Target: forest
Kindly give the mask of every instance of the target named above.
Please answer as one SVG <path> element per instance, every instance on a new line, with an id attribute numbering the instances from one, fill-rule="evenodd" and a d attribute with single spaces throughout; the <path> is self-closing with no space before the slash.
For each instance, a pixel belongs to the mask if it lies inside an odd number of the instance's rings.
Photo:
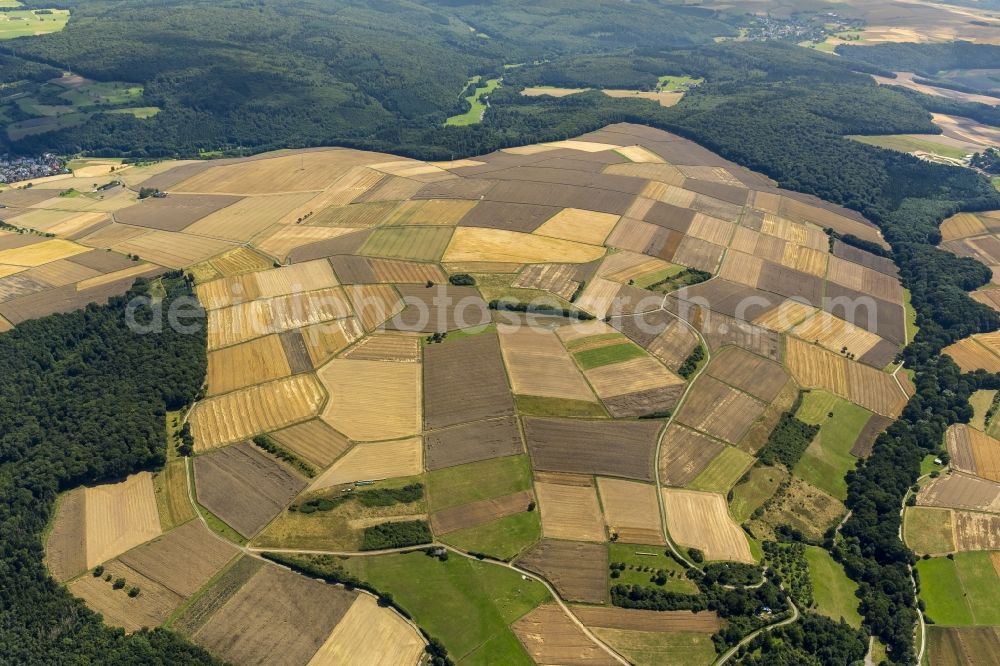
<path id="1" fill-rule="evenodd" d="M 101 618 L 49 577 L 43 564 L 42 535 L 53 509 L 57 493 L 77 486 L 121 480 L 130 473 L 162 467 L 166 449 L 165 413 L 189 403 L 201 386 L 207 366 L 203 317 L 183 322 L 198 325 L 198 334 L 180 334 L 165 326 L 163 332 L 141 335 L 131 332 L 124 315 L 128 301 L 147 292 L 141 281 L 129 294 L 113 299 L 109 304 L 26 322 L 0 338 L 0 459 L 0 633 L 0 663 L 218 664 L 211 655 L 162 629 L 129 634 L 103 625 Z M 164 306 L 190 293 L 184 278 L 168 278 Z M 149 308 L 138 311 L 139 321 L 154 315 Z"/>

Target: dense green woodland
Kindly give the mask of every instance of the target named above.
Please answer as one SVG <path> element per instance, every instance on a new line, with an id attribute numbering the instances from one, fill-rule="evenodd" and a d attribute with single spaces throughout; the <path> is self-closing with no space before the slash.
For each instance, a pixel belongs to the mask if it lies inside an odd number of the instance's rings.
<path id="1" fill-rule="evenodd" d="M 133 472 L 161 467 L 166 453 L 165 412 L 185 405 L 202 385 L 207 364 L 203 318 L 194 335 L 166 331 L 138 336 L 125 325 L 126 299 L 145 293 L 141 285 L 134 292 L 103 306 L 26 322 L 0 338 L 0 504 L 0 664 L 94 663 L 131 665 L 216 663 L 206 652 L 161 629 L 129 635 L 101 624 L 99 617 L 48 576 L 43 564 L 42 534 L 53 510 L 57 492 L 80 485 L 118 480 Z M 170 280 L 164 306 L 190 292 L 183 280 Z"/>

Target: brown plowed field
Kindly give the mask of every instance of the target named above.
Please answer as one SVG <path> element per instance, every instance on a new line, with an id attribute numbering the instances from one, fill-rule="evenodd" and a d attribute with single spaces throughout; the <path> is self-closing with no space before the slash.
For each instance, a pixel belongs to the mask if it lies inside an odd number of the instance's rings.
<path id="1" fill-rule="evenodd" d="M 725 447 L 723 443 L 678 424 L 671 424 L 666 431 L 660 451 L 659 467 L 661 484 L 682 487 L 694 480 Z"/>
<path id="2" fill-rule="evenodd" d="M 352 440 L 361 441 L 379 441 L 415 435 L 421 431 L 421 368 L 419 364 L 343 359 L 334 359 L 320 370 L 318 375 L 329 393 L 330 398 L 322 414 L 322 419 Z"/>
<path id="3" fill-rule="evenodd" d="M 312 375 L 300 375 L 252 387 L 200 402 L 193 411 L 191 418 L 192 433 L 195 439 L 195 449 L 200 452 L 228 443 L 248 438 L 259 433 L 271 431 L 315 416 L 325 396 L 320 385 Z"/>
<path id="4" fill-rule="evenodd" d="M 508 384 L 497 336 L 490 332 L 429 345 L 424 350 L 424 428 L 436 429 L 461 423 L 514 415 L 514 402 Z"/>
<path id="5" fill-rule="evenodd" d="M 435 264 L 413 262 L 385 259 L 370 259 L 371 267 L 378 282 L 404 284 L 424 284 L 429 281 L 439 284 L 446 281 L 446 277 L 440 268 Z"/>
<path id="6" fill-rule="evenodd" d="M 1000 549 L 1000 515 L 967 511 L 954 511 L 953 516 L 956 547 L 958 551 L 972 551 L 995 550 Z"/>
<path id="7" fill-rule="evenodd" d="M 918 504 L 924 506 L 935 506 L 966 509 L 978 511 L 1000 511 L 1000 484 L 960 473 L 951 473 L 930 481 L 917 495 Z"/>
<path id="8" fill-rule="evenodd" d="M 473 527 L 505 517 L 526 511 L 529 504 L 535 498 L 531 490 L 517 493 L 497 498 L 478 501 L 468 504 L 439 511 L 430 515 L 430 523 L 435 535 L 440 535 L 467 528 Z"/>
<path id="9" fill-rule="evenodd" d="M 491 322 L 491 316 L 486 303 L 475 288 L 444 285 L 428 288 L 424 285 L 400 285 L 399 290 L 408 306 L 390 321 L 385 328 L 407 332 L 427 333 L 442 332 L 482 326 Z"/>
<path id="10" fill-rule="evenodd" d="M 514 393 L 519 394 L 597 402 L 596 398 L 568 353 L 552 331 L 538 328 L 519 327 L 513 328 L 501 327 L 500 336 L 501 345 Z"/>
<path id="11" fill-rule="evenodd" d="M 247 539 L 254 535 L 277 515 L 306 484 L 304 479 L 250 443 L 244 443 L 220 449 L 195 458 L 194 469 L 198 501 Z"/>
<path id="12" fill-rule="evenodd" d="M 875 441 L 880 434 L 885 431 L 892 422 L 892 420 L 876 414 L 871 417 L 863 428 L 850 452 L 853 455 L 860 458 L 865 458 L 871 454 Z"/>
<path id="13" fill-rule="evenodd" d="M 420 437 L 384 442 L 358 444 L 346 453 L 331 467 L 314 481 L 309 490 L 318 490 L 337 485 L 362 480 L 377 480 L 418 475 L 423 471 L 422 460 L 422 450 Z"/>
<path id="14" fill-rule="evenodd" d="M 284 348 L 278 335 L 270 335 L 241 344 L 210 352 L 208 356 L 208 393 L 212 395 L 225 393 L 250 386 L 289 376 L 292 372 L 286 357 Z"/>
<path id="15" fill-rule="evenodd" d="M 185 598 L 194 594 L 240 552 L 236 547 L 218 538 L 198 520 L 193 520 L 162 537 L 134 549 L 119 557 L 119 561 Z"/>
<path id="16" fill-rule="evenodd" d="M 145 627 L 154 628 L 160 626 L 183 601 L 183 597 L 116 560 L 108 563 L 105 567 L 106 574 L 111 574 L 112 581 L 120 577 L 126 579 L 126 588 L 115 590 L 111 581 L 105 581 L 104 577 L 82 576 L 69 585 L 69 590 L 74 596 L 82 598 L 91 609 L 101 614 L 107 624 L 123 628 L 130 633 Z M 137 597 L 128 597 L 127 590 L 134 586 L 139 587 L 141 591 Z"/>
<path id="17" fill-rule="evenodd" d="M 315 419 L 273 433 L 269 435 L 280 444 L 320 468 L 325 468 L 351 447 L 351 443 L 345 437 L 319 419 Z"/>
<path id="18" fill-rule="evenodd" d="M 165 198 L 150 198 L 116 212 L 115 216 L 117 223 L 161 230 L 169 232 L 179 232 L 199 220 L 240 201 L 239 197 L 210 195 L 182 195 L 178 194 Z"/>
<path id="19" fill-rule="evenodd" d="M 677 415 L 678 421 L 731 444 L 738 443 L 751 424 L 761 415 L 766 405 L 747 394 L 737 390 L 709 376 L 702 376 L 697 381 Z"/>
<path id="20" fill-rule="evenodd" d="M 610 532 L 618 535 L 618 540 L 625 543 L 664 544 L 661 525 L 659 508 L 655 487 L 649 484 L 599 477 L 597 483 L 606 523 Z"/>
<path id="21" fill-rule="evenodd" d="M 234 247 L 231 242 L 157 230 L 153 230 L 115 245 L 111 248 L 119 253 L 136 255 L 146 260 L 160 265 L 179 269 L 203 261 L 232 249 Z"/>
<path id="22" fill-rule="evenodd" d="M 572 610 L 579 620 L 589 627 L 593 627 L 650 632 L 687 632 L 711 634 L 721 630 L 722 622 L 714 611 L 705 611 L 697 613 L 689 611 L 653 611 L 619 608 L 615 607 L 603 608 L 588 606 L 573 606 Z"/>
<path id="23" fill-rule="evenodd" d="M 537 470 L 617 476 L 648 481 L 653 479 L 653 456 L 658 435 L 663 424 L 655 421 L 614 422 L 569 419 L 524 417 L 525 434 L 533 466 Z"/>
<path id="24" fill-rule="evenodd" d="M 173 629 L 188 638 L 205 624 L 212 615 L 223 606 L 262 568 L 267 565 L 263 560 L 248 556 L 241 556 L 236 562 L 210 584 L 205 589 L 172 623 Z"/>
<path id="25" fill-rule="evenodd" d="M 964 424 L 955 424 L 948 428 L 945 434 L 945 438 L 947 449 L 951 457 L 950 464 L 953 469 L 975 475 L 977 472 L 975 459 L 973 455 L 972 439 L 980 437 L 992 439 L 987 435 Z"/>
<path id="26" fill-rule="evenodd" d="M 754 396 L 766 402 L 772 402 L 788 380 L 788 374 L 779 364 L 739 348 L 731 348 L 724 350 L 714 357 L 707 370 L 708 374 L 729 385 Z"/>
<path id="27" fill-rule="evenodd" d="M 403 310 L 404 305 L 396 289 L 389 285 L 356 285 L 345 287 L 346 292 L 357 316 L 366 331 L 370 332 Z"/>
<path id="28" fill-rule="evenodd" d="M 283 260 L 296 249 L 330 240 L 356 232 L 359 229 L 346 227 L 329 227 L 299 226 L 281 226 L 253 244 L 260 251 Z"/>
<path id="29" fill-rule="evenodd" d="M 513 282 L 512 286 L 519 288 L 545 290 L 567 300 L 572 297 L 580 283 L 575 280 L 577 266 L 570 264 L 534 264 L 526 267 Z"/>
<path id="30" fill-rule="evenodd" d="M 663 387 L 603 398 L 604 404 L 610 414 L 616 418 L 639 417 L 672 411 L 682 395 L 684 388 L 683 384 Z"/>
<path id="31" fill-rule="evenodd" d="M 300 329 L 294 329 L 283 332 L 278 336 L 282 346 L 292 374 L 298 374 L 312 371 L 313 367 L 308 350 L 305 345 Z"/>
<path id="32" fill-rule="evenodd" d="M 488 201 L 482 201 L 460 221 L 460 225 L 464 227 L 496 228 L 525 233 L 530 233 L 561 209 L 554 206 L 507 203 Z"/>
<path id="33" fill-rule="evenodd" d="M 530 549 L 516 561 L 518 565 L 543 577 L 551 583 L 564 599 L 589 603 L 606 603 L 608 592 L 608 548 L 601 544 L 552 540 L 544 539 Z"/>
<path id="34" fill-rule="evenodd" d="M 426 469 L 434 470 L 489 459 L 523 453 L 523 446 L 516 417 L 504 417 L 497 419 L 483 420 L 425 433 L 424 440 Z"/>
<path id="35" fill-rule="evenodd" d="M 700 270 L 715 273 L 717 270 L 725 248 L 721 246 L 686 235 L 681 242 L 671 260 L 674 263 Z"/>
<path id="36" fill-rule="evenodd" d="M 646 350 L 659 359 L 670 369 L 676 372 L 698 344 L 697 339 L 692 331 L 679 320 L 672 320 L 661 334 L 650 343 Z"/>
<path id="37" fill-rule="evenodd" d="M 624 217 L 615 228 L 605 242 L 607 246 L 640 253 L 646 252 L 655 241 L 657 237 L 663 230 L 657 226 L 631 217 Z"/>
<path id="38" fill-rule="evenodd" d="M 931 666 L 975 666 L 995 663 L 997 655 L 1000 654 L 1000 630 L 996 627 L 940 627 L 930 626 L 928 630 L 928 655 Z"/>
<path id="39" fill-rule="evenodd" d="M 793 380 L 789 379 L 778 395 L 765 409 L 761 416 L 750 427 L 738 444 L 738 448 L 755 455 L 767 442 L 771 433 L 780 420 L 781 416 L 793 406 L 799 392 L 799 387 Z"/>
<path id="40" fill-rule="evenodd" d="M 847 367 L 849 390 L 847 397 L 853 402 L 871 411 L 893 418 L 898 417 L 905 406 L 908 398 L 889 374 L 856 362 L 850 362 Z"/>
<path id="41" fill-rule="evenodd" d="M 584 632 L 567 617 L 560 607 L 554 604 L 548 604 L 535 609 L 510 626 L 513 631 L 534 661 L 539 664 L 558 664 L 566 666 L 616 666 L 619 662 L 613 658 L 600 647 L 589 639 Z"/>
<path id="42" fill-rule="evenodd" d="M 270 565 L 265 565 L 191 637 L 193 641 L 229 662 L 250 665 L 274 665 L 303 666 L 321 648 L 336 625 L 348 611 L 358 594 L 333 585 L 328 585 Z"/>
<path id="43" fill-rule="evenodd" d="M 543 535 L 547 538 L 602 542 L 606 540 L 605 528 L 596 492 L 593 486 L 561 485 L 540 482 L 535 485 L 540 509 Z"/>
<path id="44" fill-rule="evenodd" d="M 343 354 L 344 358 L 359 360 L 408 362 L 419 362 L 421 358 L 420 345 L 420 339 L 414 336 L 383 334 L 375 334 L 362 340 L 352 348 Z"/>
<path id="45" fill-rule="evenodd" d="M 61 582 L 68 580 L 87 569 L 85 522 L 85 506 L 84 489 L 80 488 L 70 491 L 62 496 L 46 544 L 45 563 L 55 579 Z"/>
<path id="46" fill-rule="evenodd" d="M 750 563 L 754 562 L 745 533 L 733 522 L 723 495 L 717 494 L 664 488 L 662 492 L 667 516 L 667 525 L 671 538 L 681 545 L 702 549 L 707 560 L 730 560 Z"/>

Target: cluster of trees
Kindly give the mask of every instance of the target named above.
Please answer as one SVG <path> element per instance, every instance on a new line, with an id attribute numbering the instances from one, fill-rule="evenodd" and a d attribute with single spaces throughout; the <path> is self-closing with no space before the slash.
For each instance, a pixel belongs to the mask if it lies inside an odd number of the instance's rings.
<path id="1" fill-rule="evenodd" d="M 802 542 L 781 543 L 773 541 L 764 541 L 763 548 L 772 577 L 782 583 L 789 592 L 794 602 L 801 608 L 811 608 L 814 602 L 814 594 L 812 581 L 808 569 L 808 564 L 805 558 L 805 546 Z"/>
<path id="2" fill-rule="evenodd" d="M 705 352 L 703 346 L 699 343 L 684 361 L 678 369 L 678 375 L 685 379 L 689 379 L 697 369 L 699 365 L 705 357 Z"/>
<path id="3" fill-rule="evenodd" d="M 559 316 L 569 318 L 574 318 L 580 320 L 592 320 L 596 317 L 588 313 L 579 310 L 560 308 L 544 304 L 526 303 L 504 299 L 495 299 L 488 302 L 488 308 L 494 310 L 527 313 L 542 315 Z"/>
<path id="4" fill-rule="evenodd" d="M 361 550 L 382 550 L 431 543 L 433 539 L 430 529 L 426 521 L 416 520 L 384 523 L 365 528 L 362 541 Z"/>
<path id="5" fill-rule="evenodd" d="M 971 166 L 982 170 L 988 173 L 996 175 L 1000 175 L 1000 150 L 990 147 L 980 153 L 976 153 L 971 157 L 970 162 Z"/>
<path id="6" fill-rule="evenodd" d="M 867 653 L 868 645 L 863 634 L 855 630 L 843 621 L 837 622 L 813 613 L 803 612 L 798 621 L 761 634 L 739 649 L 734 658 L 734 663 L 750 666 L 842 666 L 861 662 Z"/>
<path id="7" fill-rule="evenodd" d="M 103 625 L 98 616 L 49 577 L 43 565 L 42 535 L 51 516 L 57 493 L 80 485 L 115 481 L 139 470 L 161 467 L 166 453 L 166 412 L 187 405 L 203 383 L 207 364 L 203 319 L 188 320 L 199 332 L 188 336 L 166 327 L 160 332 L 137 334 L 128 327 L 125 314 L 127 301 L 148 291 L 141 281 L 128 295 L 112 299 L 109 304 L 22 323 L 0 337 L 0 470 L 0 654 L 3 663 L 219 663 L 205 652 L 165 630 L 140 631 L 130 635 Z M 174 276 L 166 280 L 164 307 L 189 291 L 184 279 Z M 154 314 L 143 308 L 138 317 L 146 321 Z"/>
<path id="8" fill-rule="evenodd" d="M 793 468 L 808 447 L 819 430 L 819 426 L 808 424 L 798 419 L 795 415 L 802 403 L 804 391 L 800 391 L 793 406 L 781 416 L 779 422 L 769 436 L 768 441 L 758 454 L 758 459 L 761 464 L 768 465 L 783 464 L 789 468 Z"/>
<path id="9" fill-rule="evenodd" d="M 279 444 L 272 438 L 269 435 L 264 434 L 252 437 L 252 442 L 258 447 L 294 467 L 311 479 L 316 475 L 316 471 L 314 467 L 299 456 Z"/>
<path id="10" fill-rule="evenodd" d="M 401 503 L 410 503 L 422 499 L 424 495 L 424 487 L 422 483 L 413 483 L 400 488 L 381 488 L 369 490 L 350 492 L 342 492 L 331 497 L 316 497 L 290 506 L 289 510 L 307 514 L 319 511 L 329 511 L 349 501 L 355 501 L 366 507 L 386 507 Z"/>

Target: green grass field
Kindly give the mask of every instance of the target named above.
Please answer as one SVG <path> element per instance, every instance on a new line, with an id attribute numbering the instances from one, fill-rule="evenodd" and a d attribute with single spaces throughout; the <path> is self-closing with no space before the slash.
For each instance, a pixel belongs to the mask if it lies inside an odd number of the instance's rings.
<path id="1" fill-rule="evenodd" d="M 632 567 L 622 571 L 619 578 L 609 578 L 609 584 L 631 584 L 657 588 L 679 593 L 694 594 L 698 592 L 697 585 L 684 575 L 684 568 L 671 557 L 666 555 L 665 546 L 642 545 L 615 543 L 609 543 L 609 563 L 621 562 Z M 673 572 L 673 576 L 668 576 L 667 583 L 662 587 L 650 582 L 652 572 L 641 570 L 648 567 L 654 572 L 661 569 L 667 572 Z"/>
<path id="2" fill-rule="evenodd" d="M 916 322 L 917 316 L 916 311 L 911 302 L 912 297 L 910 291 L 904 288 L 904 304 L 906 327 L 907 340 L 912 342 L 919 331 L 919 327 Z"/>
<path id="3" fill-rule="evenodd" d="M 657 86 L 659 90 L 673 92 L 684 92 L 704 82 L 704 78 L 696 78 L 684 75 L 680 76 L 665 75 L 659 77 Z"/>
<path id="4" fill-rule="evenodd" d="M 623 334 L 616 332 L 611 332 L 578 339 L 570 341 L 565 344 L 566 348 L 571 351 L 582 346 L 599 342 L 614 340 L 620 340 L 627 343 L 628 339 Z"/>
<path id="5" fill-rule="evenodd" d="M 650 286 L 668 279 L 684 270 L 684 267 L 677 265 L 672 265 L 661 270 L 641 276 L 635 279 L 633 286 L 644 289 Z"/>
<path id="6" fill-rule="evenodd" d="M 995 603 L 1000 596 L 1000 578 L 996 574 L 989 552 L 967 552 L 954 554 L 954 559 L 939 557 L 918 561 L 917 568 L 920 574 L 921 588 L 921 597 L 926 603 L 928 615 L 939 625 L 1000 625 L 1000 604 Z"/>
<path id="7" fill-rule="evenodd" d="M 472 560 L 452 554 L 444 563 L 419 551 L 409 554 L 347 559 L 343 564 L 348 571 L 373 584 L 381 591 L 392 594 L 396 602 L 412 614 L 416 622 L 433 636 L 441 639 L 457 663 L 532 664 L 530 658 L 507 626 L 550 598 L 544 586 L 539 582 L 523 579 L 519 573 L 498 565 Z"/>
<path id="8" fill-rule="evenodd" d="M 702 633 L 684 632 L 650 632 L 629 630 L 594 628 L 594 633 L 637 666 L 688 666 L 712 663 L 717 656 L 710 635 Z"/>
<path id="9" fill-rule="evenodd" d="M 541 538 L 541 524 L 538 510 L 530 512 L 526 511 L 481 525 L 453 532 L 439 537 L 439 540 L 467 552 L 478 552 L 509 561 L 525 550 Z"/>
<path id="10" fill-rule="evenodd" d="M 0 0 L 0 8 L 13 8 L 17 7 L 22 6 L 22 3 L 18 0 Z"/>
<path id="11" fill-rule="evenodd" d="M 0 40 L 40 34 L 45 34 L 62 31 L 71 16 L 68 10 L 51 9 L 48 14 L 36 14 L 33 10 L 15 11 L 7 11 L 0 14 Z M 13 7 L 18 5 L 5 4 L 4 7 Z"/>
<path id="12" fill-rule="evenodd" d="M 445 125 L 460 126 L 465 126 L 479 124 L 487 107 L 479 98 L 483 95 L 490 95 L 500 84 L 500 79 L 488 79 L 485 84 L 477 87 L 472 95 L 465 98 L 471 107 L 467 112 L 448 118 Z M 482 79 L 479 75 L 469 80 L 468 85 L 480 83 Z"/>
<path id="13" fill-rule="evenodd" d="M 440 259 L 448 245 L 454 230 L 450 227 L 401 227 L 395 228 L 377 229 L 358 252 L 361 254 L 381 257 L 422 261 L 436 261 Z"/>
<path id="14" fill-rule="evenodd" d="M 991 178 L 992 185 L 993 183 L 994 188 L 1000 191 L 1000 177 L 995 177 Z"/>
<path id="15" fill-rule="evenodd" d="M 932 507 L 919 507 L 915 506 L 906 508 L 904 516 L 904 541 L 917 555 L 930 554 L 945 554 L 955 549 L 950 510 Z"/>
<path id="16" fill-rule="evenodd" d="M 586 350 L 575 353 L 574 357 L 583 370 L 588 370 L 646 356 L 645 350 L 630 342 L 618 344 Z"/>
<path id="17" fill-rule="evenodd" d="M 120 105 L 132 103 L 142 98 L 144 91 L 143 86 L 124 82 L 102 82 L 90 81 L 79 86 L 66 89 L 60 96 L 71 104 L 80 108 L 91 107 L 97 105 Z"/>
<path id="18" fill-rule="evenodd" d="M 755 461 L 754 457 L 747 453 L 734 447 L 727 446 L 687 487 L 697 490 L 722 493 L 727 493 Z"/>
<path id="19" fill-rule="evenodd" d="M 819 432 L 793 470 L 794 474 L 842 501 L 848 495 L 844 477 L 847 471 L 854 468 L 857 459 L 849 453 L 858 436 L 872 415 L 869 411 L 824 391 L 813 390 L 805 394 L 802 405 L 796 416 L 806 423 L 820 426 Z"/>
<path id="20" fill-rule="evenodd" d="M 523 415 L 608 418 L 609 415 L 601 404 L 578 400 L 547 397 L 516 395 L 515 399 L 518 411 Z"/>
<path id="21" fill-rule="evenodd" d="M 429 472 L 427 478 L 429 509 L 432 512 L 481 500 L 494 498 L 530 489 L 532 482 L 530 464 L 527 454 L 500 458 L 462 465 Z"/>
<path id="22" fill-rule="evenodd" d="M 858 611 L 859 599 L 855 596 L 858 586 L 846 574 L 842 565 L 835 561 L 827 551 L 819 547 L 807 546 L 805 553 L 810 576 L 814 590 L 814 599 L 817 605 L 816 611 L 835 620 L 842 618 L 855 628 L 861 628 L 861 617 Z"/>
<path id="23" fill-rule="evenodd" d="M 107 112 L 114 114 L 129 114 L 139 119 L 147 119 L 153 117 L 158 114 L 161 110 L 159 107 L 152 106 L 150 107 L 131 107 L 119 109 L 115 109 Z"/>
<path id="24" fill-rule="evenodd" d="M 758 466 L 751 470 L 746 481 L 739 483 L 733 490 L 733 499 L 729 508 L 737 522 L 742 523 L 749 519 L 754 511 L 772 497 L 781 483 L 787 476 L 783 469 L 765 466 Z"/>
<path id="25" fill-rule="evenodd" d="M 910 153 L 919 151 L 954 159 L 960 159 L 966 156 L 969 151 L 940 143 L 934 139 L 938 135 L 893 135 L 871 136 L 849 135 L 849 139 L 870 145 L 900 152 Z"/>
<path id="26" fill-rule="evenodd" d="M 27 136 L 43 133 L 80 125 L 87 121 L 91 115 L 84 113 L 68 113 L 55 117 L 39 118 L 22 121 L 8 125 L 7 130 L 8 137 L 12 140 L 19 140 Z"/>

